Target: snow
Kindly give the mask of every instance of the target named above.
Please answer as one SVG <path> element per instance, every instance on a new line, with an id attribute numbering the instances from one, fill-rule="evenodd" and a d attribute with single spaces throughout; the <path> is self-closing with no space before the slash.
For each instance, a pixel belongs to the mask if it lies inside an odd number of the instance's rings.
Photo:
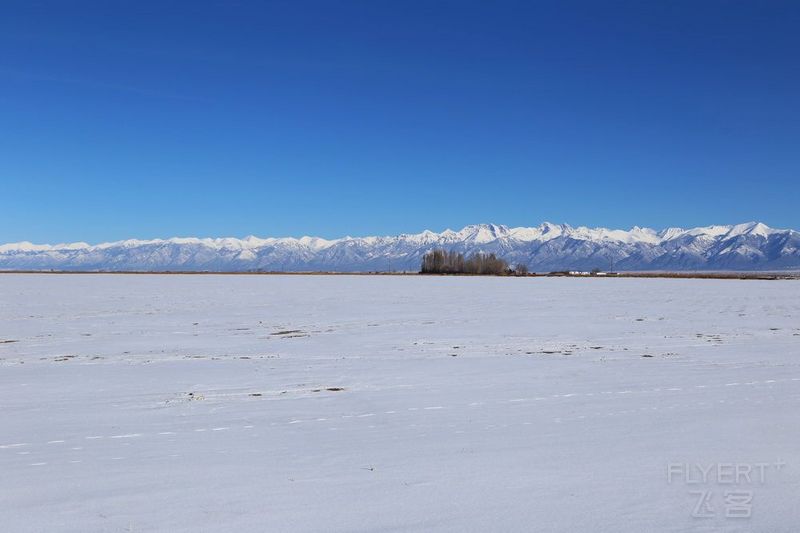
<path id="1" fill-rule="evenodd" d="M 54 248 L 50 245 L 44 244 L 36 244 L 26 241 L 4 244 L 0 245 L 0 253 L 7 252 L 24 252 L 45 251 Z M 66 247 L 71 245 L 61 245 Z"/>
<path id="2" fill-rule="evenodd" d="M 775 230 L 762 223 L 750 222 L 750 223 L 740 224 L 732 226 L 726 236 L 731 237 L 742 235 L 754 235 L 763 237 L 767 237 L 771 234 L 781 230 Z"/>
<path id="3" fill-rule="evenodd" d="M 671 227 L 658 232 L 658 235 L 662 241 L 668 241 L 683 235 L 686 231 L 681 228 Z"/>
<path id="4" fill-rule="evenodd" d="M 92 245 L 81 243 L 49 245 L 22 243 L 0 245 L 0 270 L 249 271 L 417 271 L 424 252 L 439 247 L 470 253 L 494 253 L 512 264 L 527 264 L 530 270 L 542 272 L 575 269 L 587 270 L 607 266 L 612 259 L 619 270 L 782 270 L 800 268 L 800 255 L 796 252 L 800 234 L 792 230 L 777 230 L 756 222 L 729 226 L 712 226 L 687 230 L 672 228 L 661 231 L 635 226 L 629 230 L 569 226 L 545 222 L 539 226 L 510 228 L 503 225 L 487 224 L 469 225 L 458 231 L 448 229 L 440 233 L 430 231 L 394 236 L 350 237 L 330 240 L 315 237 L 223 238 L 176 237 L 168 239 L 130 240 Z"/>
<path id="5" fill-rule="evenodd" d="M 573 230 L 570 234 L 571 237 L 589 241 L 612 241 L 629 244 L 642 242 L 652 244 L 660 244 L 662 240 L 655 231 L 649 228 L 641 228 L 637 226 L 628 231 L 622 230 L 611 230 L 603 228 L 596 228 L 594 229 L 582 226 Z"/>
<path id="6" fill-rule="evenodd" d="M 461 278 L 396 276 L 35 275 L 0 274 L 0 473 L 0 520 L 5 531 L 610 531 L 795 531 L 800 519 L 796 498 L 800 487 L 800 366 L 800 283 L 725 280 L 512 278 Z M 688 482 L 696 466 L 753 465 L 767 463 L 764 480 Z M 722 493 L 735 488 L 752 492 L 751 518 L 725 518 Z M 712 493 L 713 518 L 692 518 L 696 491 Z"/>
<path id="7" fill-rule="evenodd" d="M 701 227 L 692 229 L 685 232 L 686 235 L 697 236 L 702 236 L 712 238 L 724 236 L 729 233 L 734 226 L 724 225 L 711 225 L 713 226 Z"/>
<path id="8" fill-rule="evenodd" d="M 726 236 L 730 237 L 747 234 L 765 236 L 789 230 L 777 230 L 756 222 L 724 226 L 711 226 L 686 230 L 672 227 L 657 233 L 654 229 L 635 226 L 629 230 L 581 227 L 573 228 L 568 225 L 545 222 L 537 227 L 523 227 L 509 228 L 505 225 L 487 224 L 469 225 L 458 231 L 447 229 L 440 233 L 426 230 L 418 234 L 402 234 L 395 238 L 420 243 L 427 243 L 442 240 L 487 243 L 510 235 L 520 241 L 531 242 L 538 241 L 543 242 L 563 235 L 590 240 L 612 239 L 621 242 L 637 242 L 660 243 L 684 234 L 715 237 Z M 128 248 L 146 245 L 175 244 L 202 244 L 210 248 L 220 250 L 228 248 L 257 248 L 277 242 L 296 243 L 319 249 L 327 248 L 342 241 L 361 240 L 370 243 L 393 237 L 347 237 L 331 240 L 307 236 L 295 239 L 290 237 L 274 238 L 261 238 L 251 235 L 241 239 L 232 237 L 218 238 L 174 237 L 167 239 L 152 239 L 148 240 L 130 239 L 93 245 L 83 242 L 55 244 L 35 244 L 27 242 L 0 244 L 0 252 L 18 251 L 23 252 L 57 250 L 105 249 L 119 247 Z"/>
<path id="9" fill-rule="evenodd" d="M 572 228 L 567 225 L 559 225 L 547 222 L 543 222 L 540 226 L 533 228 L 518 227 L 510 229 L 509 233 L 516 239 L 523 242 L 544 242 L 566 235 L 572 234 Z"/>

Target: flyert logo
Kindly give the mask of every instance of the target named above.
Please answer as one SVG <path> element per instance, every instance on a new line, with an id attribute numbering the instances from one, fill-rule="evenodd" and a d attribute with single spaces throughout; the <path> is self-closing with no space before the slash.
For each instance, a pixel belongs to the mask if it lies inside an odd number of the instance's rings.
<path id="1" fill-rule="evenodd" d="M 755 494 L 754 488 L 767 484 L 771 478 L 777 475 L 787 464 L 780 460 L 773 462 L 757 462 L 753 463 L 731 462 L 709 463 L 667 463 L 667 480 L 669 484 L 680 484 L 692 489 L 687 492 L 694 499 L 690 514 L 692 518 L 707 519 L 723 516 L 727 519 L 748 519 L 752 517 Z"/>

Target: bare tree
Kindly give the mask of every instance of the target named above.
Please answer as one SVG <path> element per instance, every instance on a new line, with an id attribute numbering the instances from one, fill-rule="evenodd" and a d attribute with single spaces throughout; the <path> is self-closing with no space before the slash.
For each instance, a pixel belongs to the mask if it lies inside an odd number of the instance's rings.
<path id="1" fill-rule="evenodd" d="M 437 249 L 428 252 L 424 255 L 421 264 L 421 273 L 428 274 L 463 274 L 486 275 L 506 275 L 511 273 L 507 262 L 497 257 L 494 253 L 486 254 L 479 252 L 474 254 L 467 258 L 461 253 Z"/>

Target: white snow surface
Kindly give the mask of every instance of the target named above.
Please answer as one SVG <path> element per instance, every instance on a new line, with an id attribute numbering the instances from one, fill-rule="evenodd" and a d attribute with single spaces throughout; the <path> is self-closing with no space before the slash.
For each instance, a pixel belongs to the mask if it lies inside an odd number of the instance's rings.
<path id="1" fill-rule="evenodd" d="M 314 237 L 290 238 L 209 238 L 177 237 L 168 239 L 128 240 L 90 245 L 84 242 L 54 245 L 25 242 L 0 245 L 0 270 L 220 271 L 416 271 L 425 252 L 435 248 L 442 248 L 468 253 L 479 252 L 494 253 L 514 264 L 526 264 L 533 271 L 607 269 L 615 267 L 622 270 L 739 270 L 800 269 L 800 233 L 793 230 L 774 229 L 758 222 L 688 229 L 670 228 L 660 231 L 636 226 L 628 230 L 580 227 L 545 222 L 539 226 L 514 228 L 493 224 L 469 225 L 458 231 L 448 229 L 440 233 L 425 230 L 421 233 L 378 237 L 348 237 L 330 240 Z"/>
<path id="2" fill-rule="evenodd" d="M 586 531 L 619 533 L 653 531 L 796 531 L 800 520 L 800 424 L 800 282 L 654 279 L 462 278 L 407 276 L 60 275 L 0 274 L 0 522 L 3 532 L 192 531 Z M 731 485 L 725 478 L 690 484 L 680 475 L 668 481 L 669 468 L 732 464 L 752 467 L 752 475 Z M 751 517 L 725 517 L 725 491 L 750 491 Z M 711 518 L 692 518 L 699 492 L 710 492 Z M 756 474 L 758 464 L 765 464 L 763 482 Z"/>

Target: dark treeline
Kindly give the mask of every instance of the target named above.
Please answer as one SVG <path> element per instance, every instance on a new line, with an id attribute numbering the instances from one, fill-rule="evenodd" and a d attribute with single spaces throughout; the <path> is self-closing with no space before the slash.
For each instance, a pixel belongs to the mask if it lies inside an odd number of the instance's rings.
<path id="1" fill-rule="evenodd" d="M 466 257 L 462 253 L 438 249 L 426 253 L 423 257 L 421 265 L 421 274 L 462 274 L 485 275 L 500 275 L 527 274 L 527 268 L 520 264 L 516 272 L 510 269 L 508 263 L 502 259 L 496 257 L 495 253 L 476 253 Z"/>

